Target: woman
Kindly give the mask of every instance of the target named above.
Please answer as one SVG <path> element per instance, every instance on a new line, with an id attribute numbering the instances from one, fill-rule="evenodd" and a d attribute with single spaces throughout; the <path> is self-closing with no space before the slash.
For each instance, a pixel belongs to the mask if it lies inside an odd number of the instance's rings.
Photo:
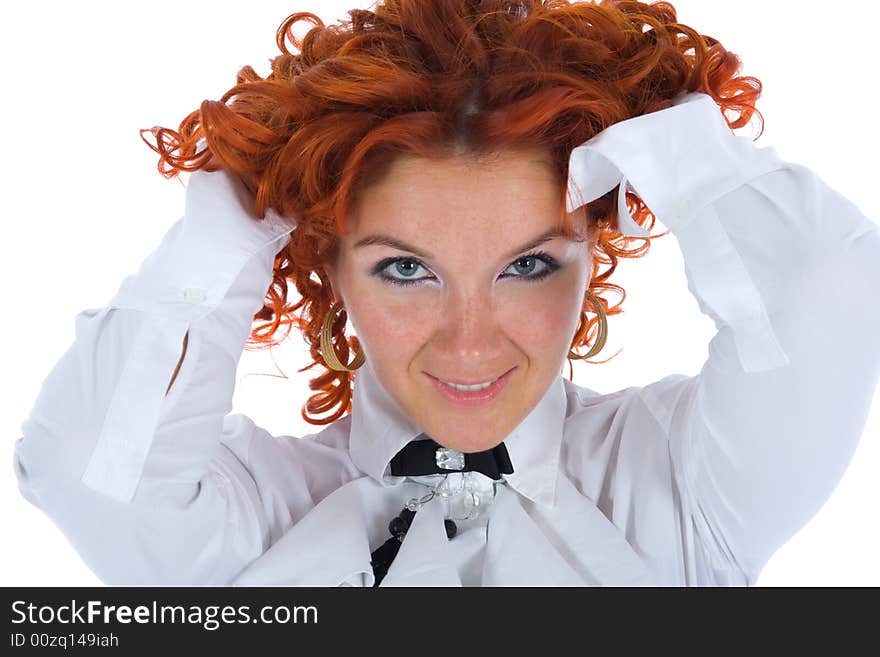
<path id="1" fill-rule="evenodd" d="M 878 376 L 880 314 L 870 302 L 880 280 L 878 227 L 811 172 L 730 131 L 748 124 L 761 88 L 756 79 L 736 77 L 740 61 L 716 41 L 678 23 L 671 4 L 451 2 L 417 0 L 352 11 L 347 26 L 314 29 L 299 43 L 289 28 L 310 14 L 294 14 L 281 24 L 273 73 L 264 81 L 248 66 L 221 102 L 206 102 L 174 131 L 154 129 L 162 173 L 190 172 L 185 215 L 106 306 L 79 314 L 76 341 L 48 377 L 17 444 L 15 465 L 22 493 L 60 525 L 90 567 L 107 583 L 169 583 L 394 586 L 443 585 L 749 585 L 768 558 L 814 514 L 835 488 L 858 442 Z M 600 297 L 619 258 L 646 254 L 655 217 L 668 227 L 682 248 L 690 289 L 718 328 L 699 376 L 671 375 L 651 384 L 601 395 L 562 376 L 567 360 L 595 357 L 604 347 L 609 316 L 621 311 Z M 268 344 L 282 322 L 299 327 L 321 369 L 302 417 L 324 429 L 304 437 L 273 436 L 230 408 L 236 365 L 247 340 Z M 287 302 L 290 280 L 300 298 Z M 286 37 L 302 51 L 289 55 Z"/>

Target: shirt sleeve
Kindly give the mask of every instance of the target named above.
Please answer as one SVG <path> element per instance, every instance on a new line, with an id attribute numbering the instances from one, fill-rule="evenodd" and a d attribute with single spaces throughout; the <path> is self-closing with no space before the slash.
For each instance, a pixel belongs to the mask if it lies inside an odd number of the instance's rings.
<path id="1" fill-rule="evenodd" d="M 21 493 L 54 520 L 94 572 L 107 584 L 224 583 L 265 550 L 268 530 L 256 485 L 247 467 L 247 449 L 256 428 L 252 423 L 228 422 L 238 361 L 272 279 L 275 256 L 288 241 L 294 222 L 286 221 L 270 210 L 262 220 L 252 216 L 252 200 L 243 184 L 224 171 L 210 173 L 199 171 L 189 175 L 184 216 L 171 226 L 156 250 L 146 258 L 136 273 L 126 278 L 106 307 L 85 309 L 75 317 L 75 340 L 46 378 L 15 446 L 14 465 Z M 167 386 L 181 356 L 184 334 L 188 334 L 187 351 L 170 391 Z"/>
<path id="2" fill-rule="evenodd" d="M 674 473 L 697 537 L 713 562 L 738 570 L 751 585 L 769 558 L 820 509 L 840 481 L 863 433 L 880 372 L 880 309 L 875 302 L 880 283 L 880 228 L 808 168 L 781 160 L 773 148 L 756 148 L 750 138 L 734 135 L 711 96 L 692 92 L 667 109 L 613 125 L 574 151 L 570 165 L 570 208 L 628 182 L 676 238 L 682 252 L 689 289 L 718 330 L 708 346 L 708 357 L 697 376 L 674 375 L 645 388 L 645 400 L 666 431 Z M 620 194 L 621 230 L 630 235 L 647 235 L 630 217 Z"/>

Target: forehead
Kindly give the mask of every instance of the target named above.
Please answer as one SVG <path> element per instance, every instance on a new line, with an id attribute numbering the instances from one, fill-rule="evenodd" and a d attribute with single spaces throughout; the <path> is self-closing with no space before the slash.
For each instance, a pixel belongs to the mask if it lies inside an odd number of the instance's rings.
<path id="1" fill-rule="evenodd" d="M 407 227 L 408 234 L 441 226 L 505 233 L 518 226 L 526 233 L 560 223 L 560 195 L 563 190 L 548 153 L 538 150 L 506 150 L 478 160 L 463 155 L 435 160 L 412 155 L 401 155 L 388 165 L 381 177 L 360 190 L 352 207 L 351 226 L 353 233 L 375 232 L 380 230 L 393 231 Z"/>

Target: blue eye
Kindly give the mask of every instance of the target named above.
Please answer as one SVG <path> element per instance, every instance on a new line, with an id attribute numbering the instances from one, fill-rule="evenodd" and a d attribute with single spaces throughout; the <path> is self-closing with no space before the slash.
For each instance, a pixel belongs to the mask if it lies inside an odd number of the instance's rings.
<path id="1" fill-rule="evenodd" d="M 420 261 L 412 257 L 384 258 L 370 272 L 382 280 L 395 285 L 405 286 L 418 285 L 423 281 L 432 280 L 434 276 L 418 277 L 414 276 L 420 268 L 426 268 Z M 539 251 L 520 256 L 507 269 L 513 268 L 518 273 L 512 274 L 502 274 L 500 278 L 517 278 L 532 282 L 544 279 L 559 269 L 560 265 L 554 258 L 545 252 Z M 389 268 L 392 275 L 386 272 Z"/>
<path id="2" fill-rule="evenodd" d="M 414 285 L 428 279 L 427 277 L 417 278 L 413 278 L 415 272 L 420 268 L 425 268 L 418 260 L 410 257 L 404 258 L 389 258 L 381 261 L 374 269 L 372 273 L 383 280 L 396 285 Z M 387 275 L 384 271 L 392 267 L 392 272 L 401 276 L 402 278 Z"/>
<path id="3" fill-rule="evenodd" d="M 521 278 L 531 281 L 542 280 L 560 268 L 556 260 L 544 252 L 533 252 L 517 258 L 510 266 L 520 272 L 525 272 L 520 275 L 514 275 L 515 278 Z"/>

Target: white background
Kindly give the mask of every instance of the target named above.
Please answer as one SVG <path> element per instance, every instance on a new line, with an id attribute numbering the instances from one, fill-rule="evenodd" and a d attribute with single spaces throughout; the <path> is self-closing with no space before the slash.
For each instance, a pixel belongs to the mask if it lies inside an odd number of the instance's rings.
<path id="1" fill-rule="evenodd" d="M 100 585 L 57 528 L 17 493 L 12 466 L 13 446 L 43 380 L 74 338 L 73 318 L 81 309 L 104 306 L 125 276 L 134 272 L 182 212 L 184 195 L 180 182 L 164 180 L 155 169 L 157 157 L 139 138 L 138 129 L 158 125 L 173 128 L 204 99 L 217 99 L 235 83 L 236 70 L 248 63 L 265 76 L 276 50 L 275 29 L 294 11 L 314 11 L 329 25 L 353 6 L 371 7 L 367 0 L 317 0 L 240 2 L 151 0 L 147 2 L 63 2 L 15 3 L 4 11 L 2 49 L 3 210 L 2 277 L 4 362 L 7 385 L 1 418 L 4 440 L 0 484 L 4 529 L 0 549 L 0 585 Z M 678 21 L 714 37 L 743 58 L 744 72 L 765 83 L 759 106 L 767 124 L 758 146 L 774 146 L 782 158 L 810 167 L 875 221 L 880 221 L 875 160 L 879 147 L 876 113 L 876 31 L 880 10 L 873 2 L 852 2 L 832 12 L 827 2 L 803 0 L 796 2 L 677 0 Z M 617 358 L 605 365 L 575 364 L 575 382 L 602 392 L 648 383 L 673 372 L 698 374 L 715 327 L 688 292 L 681 255 L 673 234 L 655 241 L 647 258 L 623 261 L 612 279 L 628 291 L 623 314 L 612 317 L 604 358 L 625 347 Z M 860 446 L 843 480 L 820 512 L 770 559 L 758 585 L 880 585 L 880 535 L 876 505 L 880 497 L 880 403 L 875 402 Z M 315 430 L 299 417 L 310 373 L 295 373 L 306 361 L 297 335 L 272 354 L 243 353 L 233 410 L 247 414 L 275 434 L 303 435 Z M 817 299 L 817 321 L 834 322 L 835 310 Z"/>

